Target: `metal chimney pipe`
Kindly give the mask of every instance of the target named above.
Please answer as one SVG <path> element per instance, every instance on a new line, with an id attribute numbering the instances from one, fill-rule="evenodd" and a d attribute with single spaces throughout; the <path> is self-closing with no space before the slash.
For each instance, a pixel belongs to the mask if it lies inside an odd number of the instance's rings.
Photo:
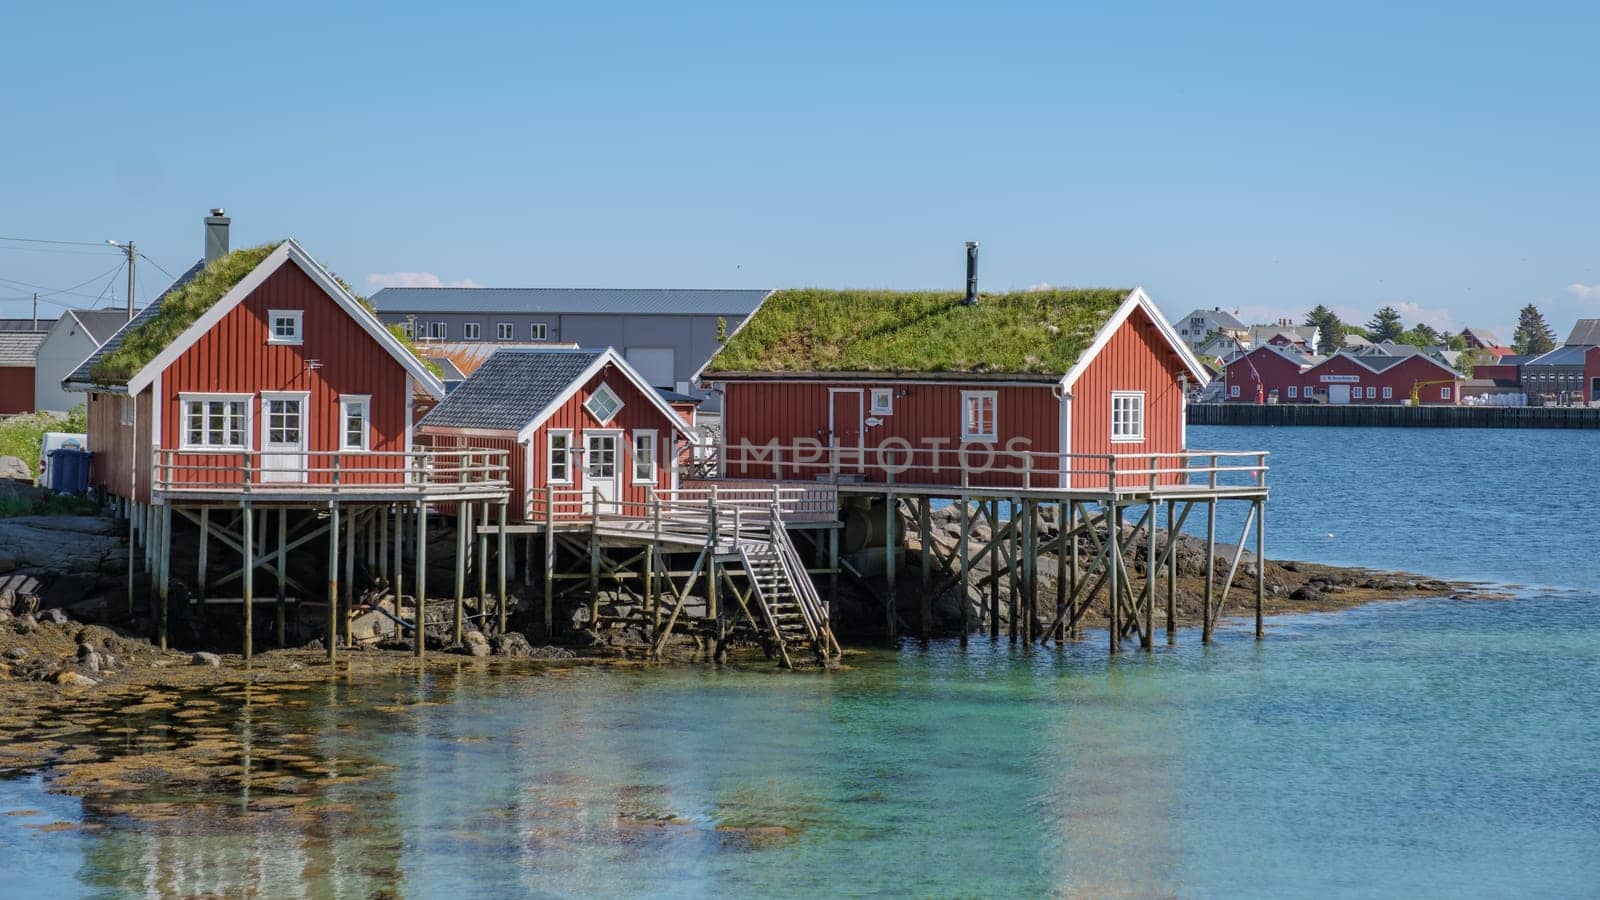
<path id="1" fill-rule="evenodd" d="M 229 228 L 231 219 L 227 217 L 223 208 L 213 208 L 205 219 L 204 262 L 207 265 L 229 253 Z"/>
<path id="2" fill-rule="evenodd" d="M 975 241 L 969 241 L 965 243 L 966 249 L 966 293 L 962 303 L 968 306 L 975 305 L 978 301 L 977 271 L 978 251 L 979 243 Z"/>

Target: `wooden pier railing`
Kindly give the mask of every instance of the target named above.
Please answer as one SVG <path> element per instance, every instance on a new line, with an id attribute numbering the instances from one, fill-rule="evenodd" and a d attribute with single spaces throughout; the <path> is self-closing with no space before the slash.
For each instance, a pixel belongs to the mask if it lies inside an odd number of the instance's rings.
<path id="1" fill-rule="evenodd" d="M 401 451 L 268 451 L 252 450 L 208 451 L 157 449 L 153 489 L 164 493 L 269 492 L 300 492 L 325 494 L 408 493 L 430 497 L 509 490 L 508 453 L 503 450 L 464 449 Z"/>

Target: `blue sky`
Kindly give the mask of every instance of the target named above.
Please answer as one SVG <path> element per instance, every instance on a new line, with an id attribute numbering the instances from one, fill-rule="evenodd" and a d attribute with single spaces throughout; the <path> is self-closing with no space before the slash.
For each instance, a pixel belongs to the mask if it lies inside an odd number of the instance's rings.
<path id="1" fill-rule="evenodd" d="M 1600 315 L 1600 70 L 1593 62 L 1599 13 L 1580 5 L 1235 4 L 1202 11 L 1191 4 L 806 4 L 778 10 L 743 4 L 392 4 L 360 8 L 318 4 L 38 5 L 8 10 L 0 53 L 7 89 L 0 119 L 0 236 L 92 241 L 133 238 L 159 265 L 176 272 L 198 256 L 205 208 L 221 204 L 234 216 L 235 246 L 293 235 L 353 284 L 464 282 L 494 286 L 960 286 L 963 240 L 983 241 L 982 286 L 1143 284 L 1171 314 L 1219 304 L 1259 320 L 1325 303 L 1363 320 L 1385 302 L 1441 326 L 1509 328 L 1521 304 L 1540 303 L 1561 333 L 1578 314 Z M 74 285 L 116 265 L 114 250 L 41 252 L 0 240 L 0 298 Z M 146 265 L 141 301 L 166 280 Z M 26 314 L 27 301 L 5 300 L 0 315 Z"/>

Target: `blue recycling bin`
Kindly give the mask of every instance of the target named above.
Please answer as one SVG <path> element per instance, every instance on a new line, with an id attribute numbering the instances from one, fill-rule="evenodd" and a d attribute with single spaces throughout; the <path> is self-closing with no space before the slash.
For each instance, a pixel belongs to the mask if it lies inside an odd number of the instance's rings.
<path id="1" fill-rule="evenodd" d="M 89 483 L 91 452 L 75 448 L 62 448 L 49 452 L 50 483 L 46 487 L 58 493 L 80 494 L 87 491 Z"/>

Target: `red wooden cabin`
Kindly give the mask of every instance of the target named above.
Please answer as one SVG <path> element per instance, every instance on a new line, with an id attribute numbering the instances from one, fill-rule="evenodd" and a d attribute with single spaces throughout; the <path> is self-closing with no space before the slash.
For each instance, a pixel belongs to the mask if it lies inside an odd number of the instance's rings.
<path id="1" fill-rule="evenodd" d="M 204 268 L 197 265 L 156 302 L 150 305 L 65 381 L 67 388 L 87 391 L 92 484 L 110 495 L 144 505 L 168 496 L 403 489 L 415 485 L 420 467 L 413 457 L 413 396 L 443 397 L 441 381 L 359 301 L 292 239 L 270 249 L 241 250 Z M 157 329 L 165 304 L 178 302 L 202 312 L 131 374 L 109 375 L 96 364 L 128 340 L 137 340 Z M 241 267 L 239 253 L 264 257 L 230 286 L 220 272 Z"/>
<path id="2" fill-rule="evenodd" d="M 1105 488 L 1116 466 L 1118 487 L 1181 481 L 1186 449 L 1185 409 L 1188 391 L 1206 385 L 1208 374 L 1141 288 L 1130 291 L 1054 291 L 985 295 L 971 305 L 958 295 L 855 292 L 779 291 L 768 297 L 700 373 L 723 392 L 723 477 L 1027 488 Z M 893 364 L 909 357 L 925 364 Z"/>
<path id="3" fill-rule="evenodd" d="M 598 499 L 603 513 L 643 517 L 654 492 L 668 492 L 677 487 L 682 450 L 693 440 L 694 399 L 665 394 L 647 383 L 614 349 L 499 348 L 419 422 L 420 438 L 435 449 L 470 445 L 509 452 L 512 499 L 509 512 L 513 520 L 544 520 L 549 499 L 557 519 L 584 515 Z"/>
<path id="4" fill-rule="evenodd" d="M 1269 395 L 1276 395 L 1278 402 L 1310 401 L 1312 397 L 1305 374 L 1310 367 L 1321 360 L 1298 351 L 1267 343 L 1242 354 L 1237 354 L 1228 361 L 1224 373 L 1224 402 L 1265 403 Z"/>

